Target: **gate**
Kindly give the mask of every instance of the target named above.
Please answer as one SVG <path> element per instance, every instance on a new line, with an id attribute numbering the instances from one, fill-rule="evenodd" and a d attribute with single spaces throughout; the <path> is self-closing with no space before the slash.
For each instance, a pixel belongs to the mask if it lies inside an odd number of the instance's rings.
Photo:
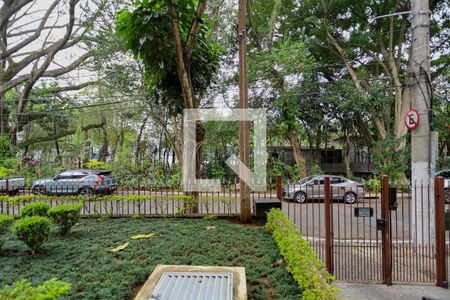
<path id="1" fill-rule="evenodd" d="M 323 181 L 310 186 L 302 187 L 302 198 L 292 201 L 283 201 L 283 209 L 300 231 L 303 237 L 309 241 L 325 264 L 330 273 L 334 274 L 337 280 L 365 282 L 376 282 L 390 284 L 394 282 L 409 283 L 428 283 L 446 287 L 448 282 L 450 230 L 446 236 L 445 215 L 446 209 L 443 178 L 436 178 L 434 185 L 416 185 L 406 189 L 396 189 L 389 186 L 388 176 L 383 176 L 380 187 L 374 186 L 371 191 L 364 191 L 363 186 L 349 187 L 339 181 L 339 177 L 324 176 Z M 347 204 L 349 191 L 359 199 L 354 203 Z M 428 209 L 434 200 L 434 211 Z M 433 234 L 431 224 L 436 226 Z M 414 230 L 415 225 L 423 230 Z M 284 196 L 290 191 L 283 190 Z"/>

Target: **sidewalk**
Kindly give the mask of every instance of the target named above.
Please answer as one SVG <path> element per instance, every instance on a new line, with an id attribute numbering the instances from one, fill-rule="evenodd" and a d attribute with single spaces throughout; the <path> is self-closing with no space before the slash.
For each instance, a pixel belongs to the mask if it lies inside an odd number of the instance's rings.
<path id="1" fill-rule="evenodd" d="M 388 286 L 381 284 L 368 284 L 354 283 L 336 282 L 336 286 L 341 289 L 338 293 L 338 299 L 347 299 L 356 300 L 365 299 L 372 300 L 399 299 L 416 300 L 414 299 L 423 300 L 450 300 L 450 290 L 431 285 L 397 285 Z"/>

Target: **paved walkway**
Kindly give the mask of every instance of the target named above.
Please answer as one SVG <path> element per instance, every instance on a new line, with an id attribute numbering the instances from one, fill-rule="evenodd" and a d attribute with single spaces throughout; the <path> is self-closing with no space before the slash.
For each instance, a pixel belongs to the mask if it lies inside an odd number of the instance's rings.
<path id="1" fill-rule="evenodd" d="M 450 290 L 430 285 L 396 285 L 388 286 L 381 284 L 369 284 L 351 283 L 337 282 L 336 285 L 342 290 L 338 292 L 338 299 L 347 299 L 356 300 L 363 299 L 374 300 L 397 299 L 416 300 L 414 299 L 423 300 L 446 300 L 450 299 Z"/>

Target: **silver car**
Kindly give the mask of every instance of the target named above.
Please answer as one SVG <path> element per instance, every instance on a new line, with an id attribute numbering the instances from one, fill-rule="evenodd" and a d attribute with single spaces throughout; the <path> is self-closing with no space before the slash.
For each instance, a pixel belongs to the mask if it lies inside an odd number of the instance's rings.
<path id="1" fill-rule="evenodd" d="M 294 183 L 289 184 L 283 187 L 282 192 L 283 198 L 290 200 L 294 200 L 299 203 L 304 203 L 311 199 L 317 200 L 318 199 L 324 199 L 325 195 L 324 186 L 324 175 L 319 175 L 317 176 L 310 176 L 302 179 Z M 364 190 L 362 184 L 346 178 L 338 176 L 328 176 L 330 179 L 330 183 L 332 194 L 332 200 L 342 200 L 348 204 L 353 204 L 357 202 L 358 198 L 364 198 Z"/>
<path id="2" fill-rule="evenodd" d="M 32 186 L 32 193 L 36 195 L 80 195 L 87 196 L 95 194 L 112 194 L 117 188 L 117 180 L 111 176 L 111 171 L 99 170 L 86 170 L 83 169 L 79 170 L 72 170 L 63 172 L 52 178 L 36 180 Z"/>

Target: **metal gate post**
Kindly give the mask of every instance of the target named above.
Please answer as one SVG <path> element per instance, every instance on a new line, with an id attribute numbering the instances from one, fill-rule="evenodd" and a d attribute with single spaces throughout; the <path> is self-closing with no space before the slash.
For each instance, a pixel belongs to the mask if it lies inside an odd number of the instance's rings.
<path id="1" fill-rule="evenodd" d="M 448 288 L 447 275 L 447 268 L 445 250 L 445 202 L 444 181 L 443 177 L 439 176 L 435 178 L 435 226 L 436 268 L 436 285 L 441 287 Z"/>
<path id="2" fill-rule="evenodd" d="M 277 175 L 276 178 L 276 187 L 277 197 L 281 202 L 282 198 L 282 175 Z"/>
<path id="3" fill-rule="evenodd" d="M 392 248 L 391 231 L 389 203 L 389 178 L 387 175 L 383 175 L 382 179 L 381 202 L 381 217 L 384 221 L 384 225 L 382 231 L 382 260 L 383 280 L 386 285 L 392 285 Z"/>
<path id="4" fill-rule="evenodd" d="M 324 210 L 325 228 L 325 263 L 327 271 L 332 275 L 334 271 L 333 269 L 332 238 L 333 234 L 332 227 L 331 201 L 330 179 L 327 175 L 324 178 L 324 195 L 325 197 L 324 202 L 324 206 L 325 212 Z"/>

